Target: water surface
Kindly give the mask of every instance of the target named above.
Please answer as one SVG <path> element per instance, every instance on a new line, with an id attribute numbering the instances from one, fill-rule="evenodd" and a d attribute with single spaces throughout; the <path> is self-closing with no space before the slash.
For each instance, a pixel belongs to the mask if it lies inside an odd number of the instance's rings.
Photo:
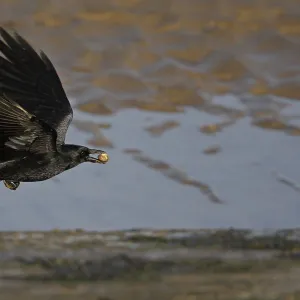
<path id="1" fill-rule="evenodd" d="M 1 26 L 18 30 L 37 48 L 45 51 L 55 64 L 74 108 L 74 119 L 67 137 L 68 142 L 88 145 L 106 150 L 112 159 L 104 166 L 85 164 L 42 183 L 25 183 L 15 193 L 1 187 L 0 216 L 0 230 L 71 228 L 98 230 L 139 227 L 172 228 L 227 227 L 274 228 L 299 226 L 300 200 L 299 136 L 300 98 L 300 20 L 299 1 L 189 1 L 169 0 L 159 1 L 145 0 L 79 1 L 4 1 L 0 6 Z"/>

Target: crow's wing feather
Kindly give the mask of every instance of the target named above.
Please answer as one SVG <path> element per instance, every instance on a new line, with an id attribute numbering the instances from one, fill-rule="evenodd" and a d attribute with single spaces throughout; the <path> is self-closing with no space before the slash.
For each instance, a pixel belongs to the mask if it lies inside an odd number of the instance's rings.
<path id="1" fill-rule="evenodd" d="M 17 154 L 41 153 L 56 152 L 56 140 L 57 136 L 56 131 L 51 128 L 51 127 L 28 112 L 13 100 L 5 96 L 0 96 L 0 161 L 4 161 L 8 159 L 7 155 L 10 151 L 11 156 L 9 157 L 20 156 Z"/>
<path id="2" fill-rule="evenodd" d="M 53 65 L 45 53 L 41 52 L 38 54 L 30 45 L 26 40 L 16 33 L 12 36 L 0 26 L 0 34 L 2 38 L 0 41 L 0 51 L 3 55 L 3 57 L 0 56 L 0 96 L 5 94 L 15 101 L 25 109 L 57 131 L 57 146 L 64 143 L 67 130 L 73 116 L 73 112 L 71 106 L 63 88 L 61 82 Z"/>

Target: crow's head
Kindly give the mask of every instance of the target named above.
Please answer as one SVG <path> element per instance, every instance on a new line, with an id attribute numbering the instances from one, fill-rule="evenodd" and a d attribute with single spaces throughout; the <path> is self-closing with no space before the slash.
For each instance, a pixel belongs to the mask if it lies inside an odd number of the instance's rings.
<path id="1" fill-rule="evenodd" d="M 105 151 L 101 150 L 94 149 L 90 149 L 84 146 L 76 145 L 66 145 L 68 144 L 61 146 L 61 153 L 72 161 L 71 165 L 69 166 L 71 167 L 75 166 L 84 162 L 88 162 L 104 164 L 109 160 L 108 154 Z M 94 154 L 98 156 L 96 157 L 90 156 Z"/>

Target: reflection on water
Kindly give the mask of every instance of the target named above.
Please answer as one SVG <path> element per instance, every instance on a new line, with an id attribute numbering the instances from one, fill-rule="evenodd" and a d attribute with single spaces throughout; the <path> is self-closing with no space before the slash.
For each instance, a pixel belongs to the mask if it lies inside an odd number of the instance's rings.
<path id="1" fill-rule="evenodd" d="M 300 176 L 298 161 L 300 122 L 299 102 L 300 96 L 300 34 L 299 1 L 221 1 L 174 0 L 40 1 L 26 2 L 7 0 L 0 4 L 1 25 L 18 30 L 28 38 L 36 48 L 42 48 L 51 58 L 57 67 L 65 87 L 76 109 L 68 140 L 72 143 L 86 143 L 107 150 L 111 156 L 109 164 L 102 166 L 83 165 L 46 182 L 35 184 L 23 184 L 16 193 L 2 188 L 0 226 L 4 229 L 39 229 L 81 227 L 89 229 L 103 229 L 137 227 L 218 227 L 227 226 L 250 227 L 286 227 L 298 225 L 300 205 L 298 183 Z"/>

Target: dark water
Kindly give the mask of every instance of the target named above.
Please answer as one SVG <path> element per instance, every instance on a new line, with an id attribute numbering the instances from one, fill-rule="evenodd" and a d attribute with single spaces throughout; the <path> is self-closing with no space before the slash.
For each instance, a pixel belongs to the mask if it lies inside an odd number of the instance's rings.
<path id="1" fill-rule="evenodd" d="M 0 230 L 30 229 L 79 228 L 99 230 L 138 227 L 229 227 L 274 228 L 299 226 L 300 202 L 300 164 L 299 160 L 300 76 L 300 1 L 187 1 L 175 0 L 153 1 L 147 0 L 83 1 L 2 1 L 0 5 L 0 25 L 16 29 L 31 41 L 35 47 L 41 48 L 51 57 L 57 68 L 74 107 L 74 120 L 68 134 L 67 142 L 97 146 L 107 151 L 111 159 L 106 166 L 83 165 L 46 182 L 22 184 L 14 193 L 1 186 L 0 217 Z"/>

